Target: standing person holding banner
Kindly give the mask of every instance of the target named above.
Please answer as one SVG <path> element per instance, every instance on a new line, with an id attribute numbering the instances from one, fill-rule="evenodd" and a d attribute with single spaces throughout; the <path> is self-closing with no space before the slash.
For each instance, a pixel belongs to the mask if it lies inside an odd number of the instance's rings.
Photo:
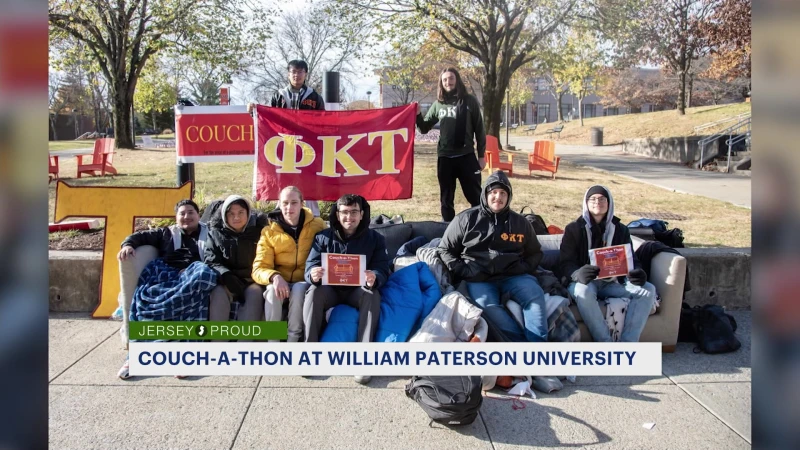
<path id="1" fill-rule="evenodd" d="M 275 92 L 270 101 L 270 106 L 280 108 L 300 110 L 325 110 L 324 100 L 315 90 L 305 84 L 308 71 L 308 66 L 306 62 L 302 60 L 292 60 L 287 65 L 289 86 Z M 317 201 L 306 201 L 306 206 L 313 212 L 314 216 L 319 216 L 319 209 Z M 255 103 L 249 103 L 247 107 L 247 111 L 250 115 L 255 108 Z"/>
<path id="2" fill-rule="evenodd" d="M 421 133 L 426 134 L 436 123 L 440 122 L 440 136 L 437 147 L 437 173 L 440 189 L 441 214 L 443 221 L 448 222 L 455 218 L 454 199 L 457 179 L 459 181 L 465 197 L 472 207 L 481 205 L 481 172 L 486 165 L 485 156 L 486 138 L 481 111 L 481 107 L 477 99 L 468 93 L 459 73 L 455 68 L 449 67 L 442 72 L 439 79 L 437 99 L 423 117 L 418 103 L 416 123 Z"/>

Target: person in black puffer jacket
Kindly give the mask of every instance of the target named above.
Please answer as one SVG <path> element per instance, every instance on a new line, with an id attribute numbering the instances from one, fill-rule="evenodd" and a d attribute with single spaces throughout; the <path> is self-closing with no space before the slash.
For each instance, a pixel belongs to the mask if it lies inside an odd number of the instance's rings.
<path id="1" fill-rule="evenodd" d="M 250 204 L 245 198 L 237 195 L 228 196 L 219 211 L 211 220 L 208 240 L 205 250 L 204 262 L 219 274 L 219 285 L 211 292 L 210 301 L 209 321 L 224 321 L 229 319 L 232 301 L 243 303 L 239 310 L 239 320 L 248 321 L 262 320 L 263 312 L 263 287 L 252 280 L 251 273 L 262 228 L 266 225 L 266 215 L 252 215 Z"/>

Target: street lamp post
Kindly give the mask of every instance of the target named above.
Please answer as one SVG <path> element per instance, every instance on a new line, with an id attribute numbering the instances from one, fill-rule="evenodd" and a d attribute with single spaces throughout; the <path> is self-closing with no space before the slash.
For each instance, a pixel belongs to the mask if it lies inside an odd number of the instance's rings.
<path id="1" fill-rule="evenodd" d="M 510 90 L 507 89 L 506 110 L 506 150 L 515 150 L 514 146 L 510 144 L 509 140 L 510 118 Z"/>
<path id="2" fill-rule="evenodd" d="M 372 92 L 370 91 L 366 91 L 368 103 L 367 105 L 367 109 L 371 109 L 370 96 Z"/>

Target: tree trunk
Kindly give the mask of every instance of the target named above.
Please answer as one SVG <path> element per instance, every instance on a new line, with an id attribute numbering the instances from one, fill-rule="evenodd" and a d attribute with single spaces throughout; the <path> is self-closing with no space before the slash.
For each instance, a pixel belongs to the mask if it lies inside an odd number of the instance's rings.
<path id="1" fill-rule="evenodd" d="M 687 85 L 686 72 L 681 69 L 679 73 L 679 92 L 677 104 L 677 108 L 679 115 L 685 115 L 686 105 L 686 91 Z"/>
<path id="2" fill-rule="evenodd" d="M 496 81 L 496 76 L 492 74 L 486 74 L 483 86 L 483 103 L 484 121 L 486 134 L 494 136 L 499 138 L 500 132 L 500 123 L 502 120 L 502 107 L 503 103 L 504 89 L 500 89 Z"/>
<path id="3" fill-rule="evenodd" d="M 582 106 L 583 94 L 579 96 L 578 106 L 580 122 L 581 127 L 585 126 L 584 125 L 583 116 L 583 110 Z"/>
<path id="4" fill-rule="evenodd" d="M 557 119 L 560 123 L 561 122 L 563 121 L 562 106 L 562 102 L 563 92 L 556 95 L 556 97 Z"/>
<path id="5" fill-rule="evenodd" d="M 689 77 L 688 84 L 687 97 L 686 106 L 687 108 L 691 108 L 692 104 L 693 86 L 694 76 L 692 73 Z"/>
<path id="6" fill-rule="evenodd" d="M 115 148 L 135 149 L 134 142 L 132 141 L 131 124 L 131 103 L 128 99 L 125 93 L 127 89 L 122 89 L 114 94 L 113 113 L 113 123 L 115 143 Z"/>
<path id="7" fill-rule="evenodd" d="M 151 113 L 152 113 L 152 120 L 153 128 L 154 132 L 157 128 L 156 125 L 156 113 L 154 108 Z"/>
<path id="8" fill-rule="evenodd" d="M 56 120 L 58 116 L 57 114 L 54 114 L 50 115 L 50 122 L 53 134 L 53 140 L 57 142 L 58 138 L 56 127 Z"/>

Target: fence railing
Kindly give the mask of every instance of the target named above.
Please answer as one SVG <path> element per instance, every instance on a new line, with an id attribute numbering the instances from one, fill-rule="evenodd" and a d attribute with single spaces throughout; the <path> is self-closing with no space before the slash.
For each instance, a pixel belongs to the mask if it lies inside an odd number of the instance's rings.
<path id="1" fill-rule="evenodd" d="M 726 135 L 728 135 L 728 139 L 724 142 L 728 147 L 728 158 L 727 167 L 729 172 L 730 166 L 730 159 L 733 145 L 749 138 L 751 133 L 751 117 L 748 113 L 746 117 L 735 124 L 716 134 L 702 139 L 697 142 L 701 150 L 700 155 L 699 167 L 701 170 L 705 162 L 704 155 L 705 149 L 708 144 L 717 140 Z"/>
<path id="2" fill-rule="evenodd" d="M 751 113 L 746 112 L 738 115 L 725 118 L 712 122 L 710 122 L 700 125 L 694 127 L 694 132 L 697 133 L 704 130 L 716 127 L 720 125 L 735 121 L 739 122 L 751 116 Z"/>

